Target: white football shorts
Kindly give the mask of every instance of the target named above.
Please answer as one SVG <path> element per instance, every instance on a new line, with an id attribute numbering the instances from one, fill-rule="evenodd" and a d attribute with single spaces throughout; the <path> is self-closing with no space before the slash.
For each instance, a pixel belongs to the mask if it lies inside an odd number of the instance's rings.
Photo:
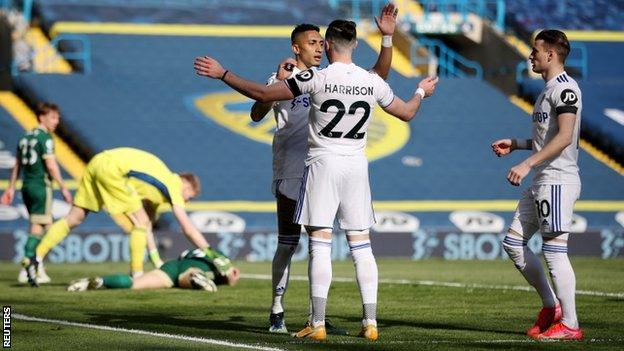
<path id="1" fill-rule="evenodd" d="M 562 184 L 556 185 L 534 185 L 524 190 L 522 197 L 519 202 L 510 228 L 526 238 L 530 238 L 538 229 L 541 233 L 562 233 L 569 232 L 571 229 L 574 204 L 579 199 L 581 188 L 581 184 Z"/>
<path id="2" fill-rule="evenodd" d="M 308 226 L 332 228 L 336 217 L 342 230 L 361 230 L 370 228 L 375 222 L 371 199 L 368 170 L 368 161 L 364 155 L 347 156 L 335 155 L 321 156 L 306 168 L 294 218 L 294 222 Z"/>

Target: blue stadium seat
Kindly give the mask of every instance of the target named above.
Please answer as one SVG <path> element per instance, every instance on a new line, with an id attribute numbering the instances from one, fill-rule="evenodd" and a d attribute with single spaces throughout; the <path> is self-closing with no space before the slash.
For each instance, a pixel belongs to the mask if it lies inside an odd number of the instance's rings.
<path id="1" fill-rule="evenodd" d="M 253 1 L 239 0 L 216 1 L 178 0 L 134 0 L 130 2 L 123 0 L 39 0 L 35 3 L 37 9 L 45 20 L 50 22 L 67 21 L 92 22 L 170 23 L 213 24 L 242 24 L 287 25 L 294 23 L 322 23 L 334 14 L 326 0 L 291 1 L 285 0 L 257 0 Z"/>
<path id="2" fill-rule="evenodd" d="M 56 101 L 62 106 L 66 120 L 84 143 L 95 152 L 118 146 L 134 146 L 156 153 L 174 170 L 190 170 L 198 173 L 205 186 L 200 200 L 236 200 L 273 201 L 270 191 L 271 173 L 271 145 L 258 142 L 229 130 L 197 109 L 194 104 L 195 99 L 233 91 L 220 82 L 199 78 L 194 74 L 192 63 L 195 56 L 209 54 L 220 60 L 225 67 L 253 80 L 263 82 L 279 60 L 290 55 L 288 38 L 234 38 L 114 35 L 91 34 L 93 70 L 91 75 L 21 75 L 19 85 L 45 99 Z M 490 85 L 480 80 L 464 78 L 442 80 L 434 97 L 424 103 L 418 117 L 409 124 L 411 139 L 397 152 L 372 162 L 370 168 L 373 195 L 376 200 L 445 200 L 518 199 L 521 190 L 508 185 L 505 178 L 508 169 L 521 159 L 520 153 L 505 159 L 498 159 L 491 154 L 490 143 L 497 138 L 530 136 L 530 123 L 527 115 L 509 102 L 507 97 Z M 622 199 L 624 189 L 613 192 L 613 184 L 621 184 L 621 177 L 582 151 L 580 161 L 584 182 L 583 199 Z M 388 80 L 398 96 L 406 98 L 412 95 L 418 80 L 406 78 L 393 71 Z M 356 51 L 355 61 L 365 67 L 372 66 L 376 58 L 375 51 L 362 42 Z M 273 227 L 273 215 L 249 214 L 250 226 Z M 427 214 L 433 223 L 444 215 Z"/>

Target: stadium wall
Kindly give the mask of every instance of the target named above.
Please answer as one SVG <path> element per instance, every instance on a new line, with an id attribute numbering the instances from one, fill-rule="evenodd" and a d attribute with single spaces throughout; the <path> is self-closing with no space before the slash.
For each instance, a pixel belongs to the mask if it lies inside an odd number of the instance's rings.
<path id="1" fill-rule="evenodd" d="M 409 258 L 413 260 L 436 258 L 447 260 L 489 260 L 508 259 L 501 242 L 506 233 L 466 233 L 450 229 L 421 229 L 410 232 L 374 232 L 372 236 L 373 247 L 376 257 L 391 258 Z M 92 263 L 129 261 L 128 236 L 119 230 L 108 232 L 78 232 L 70 235 L 59 245 L 52 250 L 46 259 L 53 263 Z M 272 231 L 247 231 L 239 233 L 210 233 L 204 234 L 211 245 L 234 259 L 254 262 L 272 260 L 277 244 L 277 234 Z M 582 234 L 574 234 L 569 244 L 569 251 L 571 256 L 591 256 L 609 259 L 624 256 L 624 230 L 605 228 L 600 230 L 589 230 Z M 3 244 L 0 248 L 0 261 L 19 262 L 23 257 L 23 248 L 28 235 L 26 231 L 20 229 L 0 234 Z M 173 258 L 191 246 L 181 233 L 170 231 L 162 231 L 154 233 L 158 239 L 161 253 L 164 258 Z M 341 233 L 334 236 L 332 244 L 332 260 L 349 260 L 349 249 L 345 235 Z M 307 237 L 303 234 L 298 247 L 293 257 L 294 261 L 307 259 L 308 248 Z M 537 235 L 527 244 L 536 254 L 541 252 L 541 237 Z"/>

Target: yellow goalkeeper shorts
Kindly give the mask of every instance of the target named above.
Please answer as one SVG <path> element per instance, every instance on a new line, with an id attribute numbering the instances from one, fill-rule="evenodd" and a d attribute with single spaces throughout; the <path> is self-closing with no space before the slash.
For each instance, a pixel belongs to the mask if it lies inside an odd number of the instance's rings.
<path id="1" fill-rule="evenodd" d="M 74 199 L 74 205 L 90 211 L 99 212 L 103 206 L 110 215 L 132 213 L 138 211 L 142 206 L 142 202 L 134 187 L 130 184 L 120 164 L 112 157 L 104 153 L 100 153 L 93 158 L 88 164 Z"/>

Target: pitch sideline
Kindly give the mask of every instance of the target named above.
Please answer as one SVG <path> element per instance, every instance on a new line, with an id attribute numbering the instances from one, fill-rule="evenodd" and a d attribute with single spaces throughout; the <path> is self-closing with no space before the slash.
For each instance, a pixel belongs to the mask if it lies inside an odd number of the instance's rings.
<path id="1" fill-rule="evenodd" d="M 73 322 L 61 320 L 33 317 L 17 313 L 12 315 L 12 317 L 18 320 L 47 323 L 84 328 L 108 331 L 142 335 L 159 337 L 178 340 L 194 342 L 228 347 L 232 347 L 264 351 L 286 351 L 283 349 L 259 346 L 249 344 L 237 343 L 222 340 L 197 337 L 184 335 L 154 332 L 137 329 L 130 329 L 100 325 L 84 323 Z"/>
<path id="2" fill-rule="evenodd" d="M 410 285 L 417 285 L 441 287 L 464 288 L 490 289 L 495 290 L 534 291 L 533 287 L 525 286 L 503 285 L 495 285 L 472 283 L 467 284 L 465 283 L 447 282 L 424 280 L 388 279 L 379 279 L 379 283 L 389 284 Z M 580 295 L 624 299 L 624 292 L 615 293 L 583 290 L 577 290 L 575 294 Z M 263 280 L 270 280 L 271 276 L 267 274 L 241 274 L 241 278 Z M 355 283 L 355 278 L 333 277 L 333 281 L 338 282 Z M 308 277 L 299 275 L 291 275 L 289 279 L 300 281 L 308 281 Z"/>
<path id="3" fill-rule="evenodd" d="M 24 321 L 48 323 L 69 326 L 107 331 L 120 332 L 142 335 L 160 337 L 171 339 L 215 345 L 265 351 L 286 351 L 285 349 L 257 346 L 248 344 L 236 343 L 220 340 L 197 337 L 175 334 L 152 332 L 138 329 L 130 329 L 83 323 L 60 320 L 33 317 L 21 314 L 13 314 L 13 318 Z M 423 341 L 419 340 L 401 341 L 387 341 L 388 344 L 416 344 L 426 345 L 449 344 L 461 343 L 462 344 L 471 344 L 475 345 L 480 344 L 484 345 L 489 344 L 515 344 L 538 343 L 537 341 L 528 339 L 498 339 L 494 340 L 477 340 L 469 341 L 447 340 L 431 340 Z M 624 341 L 621 339 L 590 339 L 585 342 L 594 343 L 604 343 L 619 342 Z M 342 342 L 338 341 L 337 344 L 353 344 L 349 342 Z"/>

